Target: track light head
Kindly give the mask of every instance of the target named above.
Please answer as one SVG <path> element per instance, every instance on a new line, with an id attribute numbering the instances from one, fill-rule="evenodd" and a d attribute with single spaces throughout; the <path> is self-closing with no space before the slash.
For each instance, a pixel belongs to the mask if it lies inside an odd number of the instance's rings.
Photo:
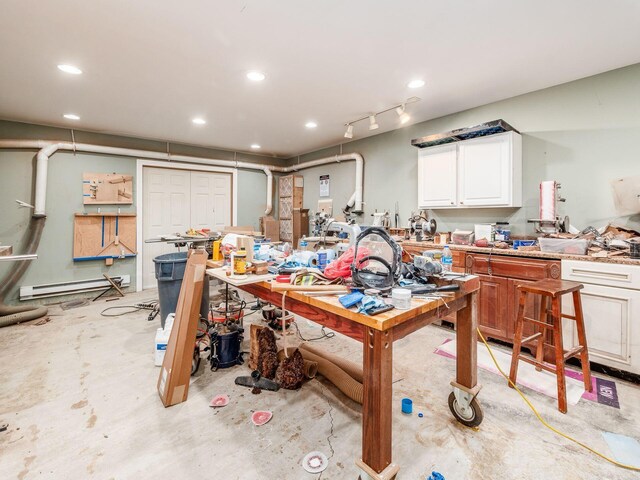
<path id="1" fill-rule="evenodd" d="M 353 125 L 349 124 L 347 124 L 347 128 L 344 134 L 344 137 L 349 139 L 353 138 Z"/>
<path id="2" fill-rule="evenodd" d="M 376 122 L 376 118 L 375 115 L 370 115 L 369 118 L 370 123 L 369 128 L 369 130 L 374 130 L 379 128 L 379 126 Z"/>
<path id="3" fill-rule="evenodd" d="M 399 117 L 401 125 L 406 123 L 410 120 L 410 116 L 405 112 L 406 106 L 407 105 L 403 104 L 402 105 L 396 108 L 395 110 Z"/>

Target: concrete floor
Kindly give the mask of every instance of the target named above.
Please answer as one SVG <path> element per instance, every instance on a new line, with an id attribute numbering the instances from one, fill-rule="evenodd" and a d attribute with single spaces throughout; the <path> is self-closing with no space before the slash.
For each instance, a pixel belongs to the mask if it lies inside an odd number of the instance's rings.
<path id="1" fill-rule="evenodd" d="M 21 325 L 0 329 L 0 424 L 9 423 L 8 431 L 0 433 L 0 478 L 115 479 L 221 478 L 226 480 L 299 479 L 357 479 L 358 471 L 354 464 L 361 447 L 360 408 L 325 381 L 316 379 L 305 384 L 300 391 L 265 392 L 256 396 L 233 382 L 236 375 L 249 373 L 246 366 L 212 372 L 203 364 L 191 386 L 187 403 L 164 409 L 155 390 L 159 369 L 153 365 L 152 348 L 157 321 L 146 322 L 147 311 L 114 318 L 100 317 L 99 312 L 106 307 L 127 304 L 150 298 L 154 293 L 145 292 L 112 302 L 100 302 L 65 312 L 54 306 L 50 323 L 41 326 Z M 479 369 L 478 377 L 483 387 L 479 397 L 486 417 L 477 432 L 459 425 L 446 406 L 455 362 L 433 353 L 434 349 L 454 333 L 432 325 L 394 344 L 394 459 L 401 467 L 399 479 L 425 479 L 434 469 L 449 479 L 638 479 L 638 474 L 617 468 L 545 429 L 500 377 Z M 600 432 L 609 431 L 640 438 L 640 388 L 617 380 L 621 410 L 582 400 L 564 416 L 556 410 L 555 400 L 530 391 L 526 392 L 545 418 L 560 429 L 609 454 Z M 362 358 L 359 343 L 339 335 L 314 344 L 341 355 Z M 322 450 L 329 458 L 329 468 L 321 475 L 310 475 L 301 468 L 301 459 L 310 450 Z M 259 408 L 274 412 L 270 423 L 256 428 L 250 421 L 251 411 Z M 424 418 L 400 414 L 400 398 L 412 397 L 415 411 L 423 411 Z M 229 406 L 215 411 L 207 403 L 218 393 L 229 393 Z M 320 328 L 299 321 L 303 334 L 317 336 Z"/>

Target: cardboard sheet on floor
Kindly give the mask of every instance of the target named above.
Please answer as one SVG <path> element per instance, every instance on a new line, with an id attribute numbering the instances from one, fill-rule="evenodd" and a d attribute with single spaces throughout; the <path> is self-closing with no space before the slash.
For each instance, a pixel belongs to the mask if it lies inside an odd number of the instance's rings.
<path id="1" fill-rule="evenodd" d="M 545 371 L 538 372 L 533 365 L 520 361 L 518 369 L 517 384 L 528 388 L 553 398 L 557 398 L 557 380 L 555 375 L 549 372 Z M 577 404 L 585 391 L 582 381 L 566 376 L 566 384 L 567 402 L 571 405 Z M 501 374 L 495 366 L 484 344 L 478 344 L 478 367 L 497 374 Z M 508 374 L 510 370 L 511 359 L 511 355 L 504 352 L 496 348 L 491 348 L 498 363 L 504 372 Z M 455 358 L 456 354 L 456 339 L 446 342 L 438 347 L 437 351 L 441 352 L 450 357 Z"/>
<path id="2" fill-rule="evenodd" d="M 159 395 L 165 407 L 186 401 L 188 393 L 192 361 L 197 330 L 204 277 L 206 268 L 207 252 L 203 250 L 189 250 L 190 254 L 188 258 L 176 308 L 176 313 L 157 385 Z"/>

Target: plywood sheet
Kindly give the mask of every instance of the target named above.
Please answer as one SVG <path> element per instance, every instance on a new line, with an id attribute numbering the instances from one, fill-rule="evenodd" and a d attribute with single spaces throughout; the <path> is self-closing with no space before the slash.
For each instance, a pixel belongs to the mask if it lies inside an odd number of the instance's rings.
<path id="1" fill-rule="evenodd" d="M 112 258 L 121 258 L 132 257 L 136 255 L 136 214 L 101 213 L 89 214 L 77 213 L 74 219 L 74 234 L 73 257 L 74 261 L 98 260 Z"/>
<path id="2" fill-rule="evenodd" d="M 83 204 L 133 204 L 133 176 L 114 173 L 89 173 L 85 172 L 83 175 Z"/>
<path id="3" fill-rule="evenodd" d="M 200 306 L 206 266 L 207 254 L 205 250 L 190 250 L 176 308 L 176 313 L 157 385 L 158 392 L 165 407 L 187 401 L 191 369 L 198 324 Z"/>

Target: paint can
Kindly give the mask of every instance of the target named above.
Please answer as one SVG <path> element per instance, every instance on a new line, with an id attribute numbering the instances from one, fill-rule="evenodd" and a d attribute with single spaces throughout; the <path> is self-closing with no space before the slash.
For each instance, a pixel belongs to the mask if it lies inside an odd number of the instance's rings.
<path id="1" fill-rule="evenodd" d="M 237 275 L 245 275 L 247 266 L 246 258 L 247 258 L 246 250 L 242 249 L 232 254 L 232 274 Z"/>

